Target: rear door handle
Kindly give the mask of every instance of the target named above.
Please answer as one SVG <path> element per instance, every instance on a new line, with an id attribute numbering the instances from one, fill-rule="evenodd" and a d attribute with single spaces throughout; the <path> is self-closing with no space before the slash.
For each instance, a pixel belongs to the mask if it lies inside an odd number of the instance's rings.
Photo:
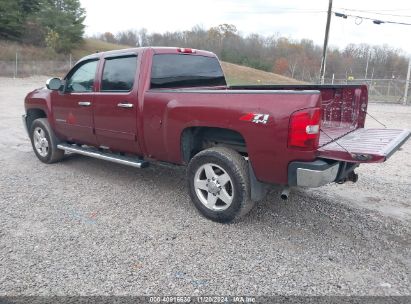
<path id="1" fill-rule="evenodd" d="M 87 107 L 91 105 L 91 102 L 87 101 L 79 101 L 78 104 L 80 106 Z"/>
<path id="2" fill-rule="evenodd" d="M 133 108 L 133 104 L 129 103 L 118 103 L 118 105 L 116 106 L 123 108 Z"/>

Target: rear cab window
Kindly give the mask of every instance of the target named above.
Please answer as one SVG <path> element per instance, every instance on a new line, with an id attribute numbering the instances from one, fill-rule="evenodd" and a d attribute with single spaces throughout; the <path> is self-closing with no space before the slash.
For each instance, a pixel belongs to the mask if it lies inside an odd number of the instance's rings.
<path id="1" fill-rule="evenodd" d="M 217 58 L 199 55 L 175 54 L 155 54 L 153 58 L 151 76 L 151 89 L 166 88 L 208 87 L 219 86 L 226 86 L 225 78 L 219 62 Z"/>
<path id="2" fill-rule="evenodd" d="M 103 92 L 128 92 L 132 90 L 134 83 L 136 71 L 137 63 L 137 55 L 128 55 L 126 56 L 121 56 L 105 58 L 100 91 Z"/>

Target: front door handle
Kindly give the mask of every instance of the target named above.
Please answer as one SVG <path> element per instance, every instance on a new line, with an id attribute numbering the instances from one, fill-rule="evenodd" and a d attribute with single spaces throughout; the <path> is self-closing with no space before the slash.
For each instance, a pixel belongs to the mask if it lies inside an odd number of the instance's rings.
<path id="1" fill-rule="evenodd" d="M 118 105 L 116 106 L 123 108 L 133 108 L 133 104 L 129 103 L 118 103 Z"/>
<path id="2" fill-rule="evenodd" d="M 79 101 L 78 104 L 80 106 L 87 107 L 91 105 L 91 102 L 87 101 Z"/>

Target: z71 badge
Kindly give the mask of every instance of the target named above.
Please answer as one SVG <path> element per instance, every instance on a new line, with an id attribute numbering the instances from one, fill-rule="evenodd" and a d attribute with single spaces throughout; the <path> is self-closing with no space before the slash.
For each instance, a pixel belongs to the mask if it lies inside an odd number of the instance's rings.
<path id="1" fill-rule="evenodd" d="M 267 123 L 269 118 L 269 114 L 250 113 L 248 113 L 240 117 L 240 120 L 243 121 L 247 121 L 252 122 L 258 124 L 260 123 L 265 124 Z"/>

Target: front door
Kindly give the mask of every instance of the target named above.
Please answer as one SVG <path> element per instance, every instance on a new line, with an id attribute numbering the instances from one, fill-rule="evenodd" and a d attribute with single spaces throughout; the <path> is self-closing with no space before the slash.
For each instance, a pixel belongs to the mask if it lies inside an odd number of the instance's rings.
<path id="1" fill-rule="evenodd" d="M 100 90 L 95 94 L 94 109 L 94 124 L 96 136 L 99 145 L 114 151 L 138 154 L 140 151 L 137 139 L 137 98 L 137 85 L 135 82 L 137 63 L 137 54 L 112 57 L 108 57 L 104 58 L 102 75 L 100 83 Z"/>
<path id="2" fill-rule="evenodd" d="M 51 104 L 57 133 L 65 137 L 68 141 L 72 141 L 78 143 L 92 145 L 97 145 L 96 137 L 93 131 L 93 116 L 94 88 L 95 77 L 97 69 L 98 60 L 92 60 L 79 63 L 76 67 L 73 68 L 66 78 L 66 83 L 64 92 L 60 91 L 54 91 L 51 96 Z"/>

